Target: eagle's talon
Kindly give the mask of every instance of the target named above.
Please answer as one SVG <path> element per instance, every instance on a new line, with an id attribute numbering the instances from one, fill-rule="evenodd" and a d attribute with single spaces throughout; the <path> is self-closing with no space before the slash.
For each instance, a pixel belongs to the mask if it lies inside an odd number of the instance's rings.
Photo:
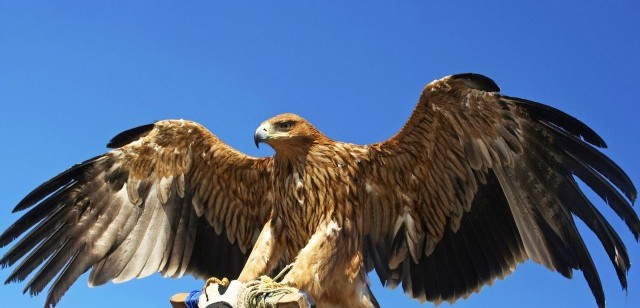
<path id="1" fill-rule="evenodd" d="M 279 282 L 274 279 L 270 277 L 265 275 L 260 277 L 260 280 L 263 285 L 267 285 L 270 287 L 276 288 L 281 287 L 288 286 L 287 284 L 283 282 Z"/>
<path id="2" fill-rule="evenodd" d="M 223 287 L 226 288 L 228 287 L 230 282 L 228 278 L 224 277 L 225 278 L 220 279 L 216 277 L 211 277 L 207 279 L 205 285 L 205 289 L 211 284 L 218 284 L 218 285 Z"/>

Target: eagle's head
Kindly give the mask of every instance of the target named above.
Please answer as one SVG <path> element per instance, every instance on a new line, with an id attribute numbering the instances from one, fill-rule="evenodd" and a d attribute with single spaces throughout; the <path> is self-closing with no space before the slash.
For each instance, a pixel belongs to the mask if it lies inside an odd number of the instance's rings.
<path id="1" fill-rule="evenodd" d="M 303 149 L 307 148 L 315 142 L 326 139 L 316 128 L 303 118 L 295 114 L 289 113 L 285 113 L 273 117 L 261 123 L 254 133 L 254 141 L 257 147 L 261 143 L 267 143 L 278 152 L 299 149 Z"/>

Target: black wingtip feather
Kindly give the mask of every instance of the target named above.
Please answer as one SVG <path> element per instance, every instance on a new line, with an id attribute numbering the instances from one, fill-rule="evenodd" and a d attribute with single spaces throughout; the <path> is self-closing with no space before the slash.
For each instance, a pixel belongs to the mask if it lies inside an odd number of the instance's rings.
<path id="1" fill-rule="evenodd" d="M 502 98 L 509 100 L 526 109 L 532 116 L 541 120 L 549 122 L 573 134 L 582 138 L 595 146 L 602 148 L 606 148 L 607 146 L 604 140 L 592 129 L 581 121 L 570 115 L 562 111 L 550 106 L 529 100 L 516 97 L 504 96 L 503 94 Z"/>
<path id="2" fill-rule="evenodd" d="M 460 74 L 456 74 L 451 76 L 452 79 L 462 80 L 468 87 L 479 90 L 490 92 L 500 92 L 499 86 L 490 78 L 480 74 L 472 73 L 462 73 Z"/>
<path id="3" fill-rule="evenodd" d="M 4 231 L 0 236 L 0 247 L 4 247 L 21 235 L 27 230 L 35 225 L 55 211 L 61 204 L 61 200 L 64 194 L 74 187 L 74 181 L 62 187 L 52 194 L 51 194 L 44 200 L 40 202 L 21 217 L 13 224 Z"/>
<path id="4" fill-rule="evenodd" d="M 570 168 L 572 173 L 582 180 L 608 204 L 626 224 L 634 236 L 637 242 L 640 235 L 640 220 L 629 202 L 600 174 L 571 154 L 572 153 L 564 152 L 572 160 L 567 162 L 567 164 Z"/>
<path id="5" fill-rule="evenodd" d="M 123 146 L 138 139 L 138 138 L 146 136 L 154 127 L 156 123 L 151 123 L 126 130 L 118 134 L 111 139 L 107 145 L 108 148 L 118 148 Z"/>
<path id="6" fill-rule="evenodd" d="M 569 205 L 572 212 L 576 215 L 598 236 L 608 255 L 616 271 L 621 286 L 623 290 L 627 290 L 627 280 L 626 276 L 630 266 L 630 260 L 626 249 L 621 239 L 608 222 L 595 207 L 579 188 L 576 182 L 571 176 L 567 176 L 566 182 L 560 189 L 561 193 L 559 195 L 565 204 Z"/>
<path id="7" fill-rule="evenodd" d="M 31 206 L 75 180 L 87 170 L 87 168 L 91 166 L 94 161 L 106 156 L 104 155 L 99 155 L 75 165 L 59 174 L 37 187 L 26 196 L 16 205 L 12 211 L 14 213 L 25 209 Z"/>
<path id="8" fill-rule="evenodd" d="M 547 123 L 542 122 L 540 123 L 551 131 L 557 139 L 555 143 L 559 145 L 596 170 L 614 184 L 619 189 L 623 192 L 632 203 L 635 202 L 637 195 L 637 189 L 627 174 L 614 162 L 605 155 L 596 149 L 573 136 Z"/>

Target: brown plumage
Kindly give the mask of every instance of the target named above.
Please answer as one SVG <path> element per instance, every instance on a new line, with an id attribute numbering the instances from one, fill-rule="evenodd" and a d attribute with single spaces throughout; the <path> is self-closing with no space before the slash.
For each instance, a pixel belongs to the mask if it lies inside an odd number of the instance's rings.
<path id="1" fill-rule="evenodd" d="M 616 270 L 622 287 L 626 289 L 626 274 L 630 265 L 626 249 L 616 232 L 578 188 L 573 176 L 580 178 L 612 206 L 637 239 L 640 234 L 640 221 L 630 205 L 636 198 L 636 188 L 618 166 L 592 146 L 605 147 L 604 140 L 580 121 L 552 107 L 522 99 L 501 95 L 495 82 L 478 74 L 457 74 L 433 82 L 426 86 L 411 117 L 401 131 L 385 142 L 364 146 L 333 141 L 296 114 L 283 114 L 265 121 L 256 130 L 255 143 L 267 143 L 277 151 L 273 158 L 252 158 L 229 147 L 196 122 L 169 119 L 123 132 L 109 142 L 112 151 L 78 164 L 35 189 L 16 206 L 15 211 L 30 209 L 0 236 L 3 247 L 27 232 L 0 260 L 3 267 L 17 264 L 7 281 L 21 281 L 42 265 L 24 289 L 35 295 L 53 281 L 45 306 L 53 306 L 80 275 L 91 269 L 90 285 L 148 276 L 156 271 L 173 278 L 188 273 L 197 277 L 226 276 L 244 281 L 275 272 L 290 262 L 295 264 L 283 281 L 310 293 L 319 306 L 377 307 L 377 303 L 367 287 L 366 273 L 375 269 L 383 283 L 393 287 L 401 283 L 406 293 L 422 301 L 454 301 L 511 272 L 518 263 L 531 259 L 569 278 L 573 269 L 581 269 L 600 307 L 604 306 L 604 296 L 598 274 L 572 218 L 582 219 L 602 242 Z"/>

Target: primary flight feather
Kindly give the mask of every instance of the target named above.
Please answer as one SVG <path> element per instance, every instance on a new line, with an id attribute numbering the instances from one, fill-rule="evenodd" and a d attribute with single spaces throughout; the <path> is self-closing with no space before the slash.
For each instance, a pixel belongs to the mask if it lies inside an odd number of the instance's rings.
<path id="1" fill-rule="evenodd" d="M 22 281 L 31 275 L 24 291 L 36 295 L 51 283 L 45 306 L 54 306 L 80 275 L 90 270 L 89 285 L 99 285 L 110 281 L 121 282 L 159 272 L 168 277 L 179 277 L 187 273 L 198 277 L 225 276 L 247 281 L 294 263 L 283 282 L 308 292 L 319 306 L 374 307 L 378 305 L 368 287 L 366 274 L 375 269 L 383 284 L 393 287 L 401 283 L 407 294 L 422 301 L 454 301 L 513 271 L 518 263 L 530 259 L 569 278 L 575 268 L 582 271 L 599 307 L 606 305 L 599 276 L 573 220 L 577 216 L 598 236 L 613 264 L 623 289 L 627 286 L 626 275 L 630 265 L 626 248 L 614 229 L 580 190 L 574 176 L 582 180 L 607 202 L 638 240 L 640 221 L 631 206 L 638 192 L 622 169 L 595 148 L 607 146 L 596 133 L 580 121 L 550 106 L 500 94 L 498 86 L 489 78 L 476 74 L 457 74 L 429 83 L 425 88 L 410 119 L 394 137 L 378 144 L 358 145 L 333 141 L 296 114 L 281 114 L 262 123 L 255 132 L 255 144 L 266 143 L 276 150 L 272 158 L 253 158 L 231 148 L 198 123 L 181 120 L 166 120 L 128 130 L 114 137 L 108 144 L 113 150 L 74 166 L 36 188 L 15 207 L 14 211 L 29 210 L 0 236 L 0 246 L 18 240 L 0 260 L 1 266 L 14 266 L 6 282 Z"/>

